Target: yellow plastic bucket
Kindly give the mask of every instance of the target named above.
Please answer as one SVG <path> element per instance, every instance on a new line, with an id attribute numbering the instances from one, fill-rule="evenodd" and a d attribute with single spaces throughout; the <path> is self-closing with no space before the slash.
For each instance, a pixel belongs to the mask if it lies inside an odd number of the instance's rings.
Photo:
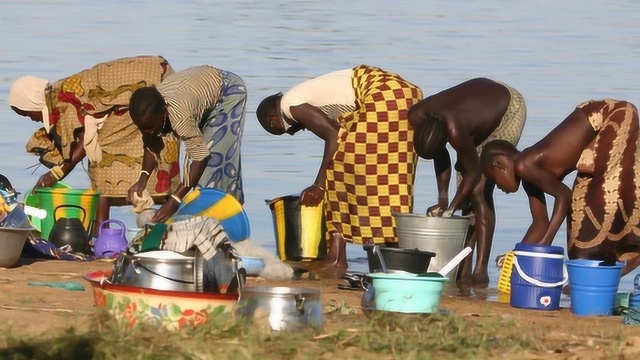
<path id="1" fill-rule="evenodd" d="M 325 236 L 326 228 L 323 202 L 314 207 L 302 206 L 300 203 L 300 197 L 296 195 L 289 195 L 269 200 L 265 200 L 272 213 L 278 256 L 281 260 L 301 261 L 323 259 L 327 253 L 327 246 Z"/>
<path id="2" fill-rule="evenodd" d="M 29 217 L 33 227 L 40 232 L 42 238 L 47 239 L 54 224 L 56 218 L 80 218 L 87 233 L 91 233 L 92 228 L 96 215 L 100 193 L 91 189 L 74 189 L 62 182 L 58 182 L 53 187 L 33 189 L 25 195 L 24 203 L 28 205 L 46 210 L 48 215 L 43 219 L 39 219 L 35 217 Z"/>

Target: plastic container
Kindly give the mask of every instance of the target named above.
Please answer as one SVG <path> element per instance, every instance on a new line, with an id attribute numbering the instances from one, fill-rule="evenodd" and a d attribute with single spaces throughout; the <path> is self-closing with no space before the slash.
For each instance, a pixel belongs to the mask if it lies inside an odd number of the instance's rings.
<path id="1" fill-rule="evenodd" d="M 32 228 L 12 228 L 0 227 L 0 267 L 7 268 L 13 266 L 19 259 L 21 255 L 23 247 L 27 239 L 28 233 L 34 229 Z"/>
<path id="2" fill-rule="evenodd" d="M 200 188 L 192 191 L 185 196 L 177 212 L 166 222 L 170 224 L 183 215 L 202 216 L 206 216 L 214 218 L 219 221 L 232 242 L 238 242 L 249 238 L 251 232 L 249 220 L 247 215 L 239 201 L 230 194 L 218 189 L 212 188 Z"/>
<path id="3" fill-rule="evenodd" d="M 416 249 L 402 249 L 379 246 L 378 248 L 381 252 L 387 269 L 392 270 L 401 270 L 416 274 L 426 273 L 432 259 L 436 257 L 436 253 L 428 251 L 423 251 Z M 378 255 L 373 252 L 374 245 L 364 245 L 363 248 L 367 254 L 369 272 L 374 272 L 381 271 L 382 269 Z"/>
<path id="4" fill-rule="evenodd" d="M 54 186 L 47 188 L 41 188 L 35 189 L 26 194 L 24 201 L 26 205 L 46 210 L 47 215 L 44 219 L 40 219 L 34 216 L 30 217 L 31 224 L 36 230 L 41 232 L 41 237 L 47 239 L 55 222 L 55 215 L 59 218 L 77 218 L 82 219 L 84 215 L 80 207 L 87 213 L 83 220 L 83 226 L 87 233 L 91 233 L 93 224 L 95 220 L 100 193 L 91 189 L 74 189 L 63 182 L 57 182 Z M 54 215 L 55 210 L 60 207 L 64 207 L 63 211 L 59 211 Z M 66 205 L 76 205 L 74 206 L 64 206 Z"/>
<path id="5" fill-rule="evenodd" d="M 100 257 L 112 257 L 117 255 L 126 250 L 128 246 L 128 242 L 125 236 L 126 228 L 123 222 L 113 219 L 104 221 L 100 224 L 98 236 L 95 240 L 94 251 L 95 256 Z M 117 224 L 119 228 L 104 228 L 108 224 Z"/>
<path id="6" fill-rule="evenodd" d="M 511 307 L 539 310 L 558 310 L 562 293 L 562 288 L 568 280 L 568 276 L 563 265 L 564 251 L 563 247 L 517 243 L 514 252 L 513 267 L 511 273 L 510 303 Z"/>
<path id="7" fill-rule="evenodd" d="M 513 265 L 515 254 L 513 251 L 510 251 L 505 254 L 502 266 L 500 269 L 498 282 L 497 289 L 501 292 L 505 294 L 510 294 L 511 290 L 511 277 Z"/>
<path id="8" fill-rule="evenodd" d="M 469 225 L 469 218 L 457 216 L 447 217 L 435 217 L 417 214 L 406 214 L 394 213 L 399 248 L 419 249 L 419 250 L 435 252 L 438 256 L 431 260 L 428 271 L 433 272 L 438 271 L 463 249 Z M 452 278 L 456 278 L 458 266 L 451 271 Z"/>
<path id="9" fill-rule="evenodd" d="M 575 259 L 566 261 L 569 278 L 571 303 L 571 312 L 580 316 L 588 316 L 611 315 L 615 302 L 623 263 L 618 262 L 613 265 L 606 265 L 600 260 L 594 260 Z"/>
<path id="10" fill-rule="evenodd" d="M 640 308 L 640 273 L 634 277 L 634 290 L 628 296 L 628 307 L 636 309 Z"/>
<path id="11" fill-rule="evenodd" d="M 387 311 L 403 313 L 434 313 L 439 311 L 439 307 L 444 286 L 449 279 L 445 277 L 430 277 L 406 274 L 396 274 L 372 273 L 368 275 L 372 278 L 372 284 L 375 290 L 375 306 L 377 311 Z"/>
<path id="12" fill-rule="evenodd" d="M 272 213 L 276 244 L 278 257 L 283 261 L 288 260 L 297 261 L 322 259 L 327 255 L 326 230 L 325 217 L 323 203 L 315 207 L 301 206 L 299 195 L 289 195 L 269 200 L 265 200 Z"/>

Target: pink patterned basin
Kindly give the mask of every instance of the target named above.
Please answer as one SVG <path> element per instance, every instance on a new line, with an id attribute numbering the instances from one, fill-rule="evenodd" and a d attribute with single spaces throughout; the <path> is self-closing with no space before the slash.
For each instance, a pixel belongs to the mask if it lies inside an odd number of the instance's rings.
<path id="1" fill-rule="evenodd" d="M 111 276 L 111 270 L 107 271 L 97 271 L 86 273 L 83 277 L 91 284 L 96 307 L 104 309 L 122 325 L 134 326 L 140 322 L 149 322 L 173 330 L 177 330 L 185 326 L 195 326 L 207 323 L 215 311 L 232 312 L 238 300 L 238 294 L 203 293 L 197 292 L 169 291 L 121 285 L 116 285 L 105 282 Z"/>

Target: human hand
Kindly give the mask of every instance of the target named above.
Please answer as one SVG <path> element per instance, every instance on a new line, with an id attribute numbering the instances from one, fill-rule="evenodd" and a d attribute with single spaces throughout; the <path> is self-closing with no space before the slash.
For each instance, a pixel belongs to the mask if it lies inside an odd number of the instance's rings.
<path id="1" fill-rule="evenodd" d="M 314 207 L 320 204 L 324 198 L 325 190 L 319 186 L 313 185 L 302 191 L 300 201 L 301 205 L 306 206 Z"/>
<path id="2" fill-rule="evenodd" d="M 133 203 L 134 198 L 134 194 L 137 194 L 138 197 L 142 197 L 143 192 L 146 186 L 147 185 L 140 182 L 142 181 L 138 181 L 131 186 L 128 191 L 127 200 L 128 202 Z"/>
<path id="3" fill-rule="evenodd" d="M 440 204 L 436 204 L 429 207 L 426 212 L 427 216 L 431 216 L 438 217 L 442 216 L 442 215 L 444 211 L 443 207 L 440 206 Z"/>
<path id="4" fill-rule="evenodd" d="M 56 184 L 58 180 L 57 179 L 52 172 L 47 172 L 40 177 L 34 187 L 35 189 L 39 188 L 48 187 L 52 186 Z"/>
<path id="5" fill-rule="evenodd" d="M 170 218 L 177 210 L 180 204 L 179 202 L 172 197 L 170 197 L 156 212 L 151 220 L 153 223 L 157 223 L 164 222 Z"/>

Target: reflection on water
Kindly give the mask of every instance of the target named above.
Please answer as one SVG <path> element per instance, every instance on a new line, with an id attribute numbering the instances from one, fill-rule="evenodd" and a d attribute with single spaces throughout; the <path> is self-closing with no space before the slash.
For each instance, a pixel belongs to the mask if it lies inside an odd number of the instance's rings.
<path id="1" fill-rule="evenodd" d="M 639 104 L 637 60 L 640 56 L 640 28 L 636 25 L 640 2 L 619 0 L 586 3 L 554 2 L 552 9 L 534 2 L 455 2 L 440 0 L 419 2 L 371 0 L 365 3 L 338 1 L 270 0 L 265 2 L 197 0 L 179 2 L 160 0 L 90 2 L 59 0 L 1 1 L 0 6 L 0 120 L 12 135 L 0 137 L 1 172 L 7 174 L 21 192 L 26 192 L 45 170 L 42 166 L 33 173 L 25 169 L 38 161 L 24 152 L 25 141 L 38 126 L 15 115 L 5 103 L 10 84 L 20 75 L 31 74 L 54 81 L 106 60 L 139 54 L 157 54 L 165 56 L 177 70 L 194 65 L 211 64 L 243 76 L 249 89 L 248 112 L 242 148 L 247 202 L 245 207 L 251 221 L 253 241 L 276 251 L 270 212 L 263 200 L 301 191 L 312 182 L 321 158 L 322 143 L 309 133 L 280 138 L 266 134 L 256 122 L 254 111 L 261 98 L 323 73 L 365 63 L 393 70 L 420 86 L 427 95 L 480 75 L 506 82 L 522 92 L 527 102 L 528 118 L 520 145 L 530 146 L 556 125 L 582 100 L 608 97 L 626 99 Z M 522 238 L 531 219 L 523 192 L 510 195 L 495 193 L 498 219 L 491 259 L 509 250 Z M 417 172 L 415 212 L 421 213 L 437 200 L 432 162 L 421 160 Z M 366 255 L 359 246 L 349 246 L 349 259 L 354 271 L 366 271 Z M 66 181 L 75 187 L 88 187 L 88 179 L 80 165 Z M 126 206 L 112 210 L 112 216 L 133 227 L 136 222 Z M 498 269 L 490 263 L 491 289 L 496 287 Z M 622 279 L 621 289 L 631 290 L 632 274 Z M 553 244 L 565 246 L 564 227 Z"/>

